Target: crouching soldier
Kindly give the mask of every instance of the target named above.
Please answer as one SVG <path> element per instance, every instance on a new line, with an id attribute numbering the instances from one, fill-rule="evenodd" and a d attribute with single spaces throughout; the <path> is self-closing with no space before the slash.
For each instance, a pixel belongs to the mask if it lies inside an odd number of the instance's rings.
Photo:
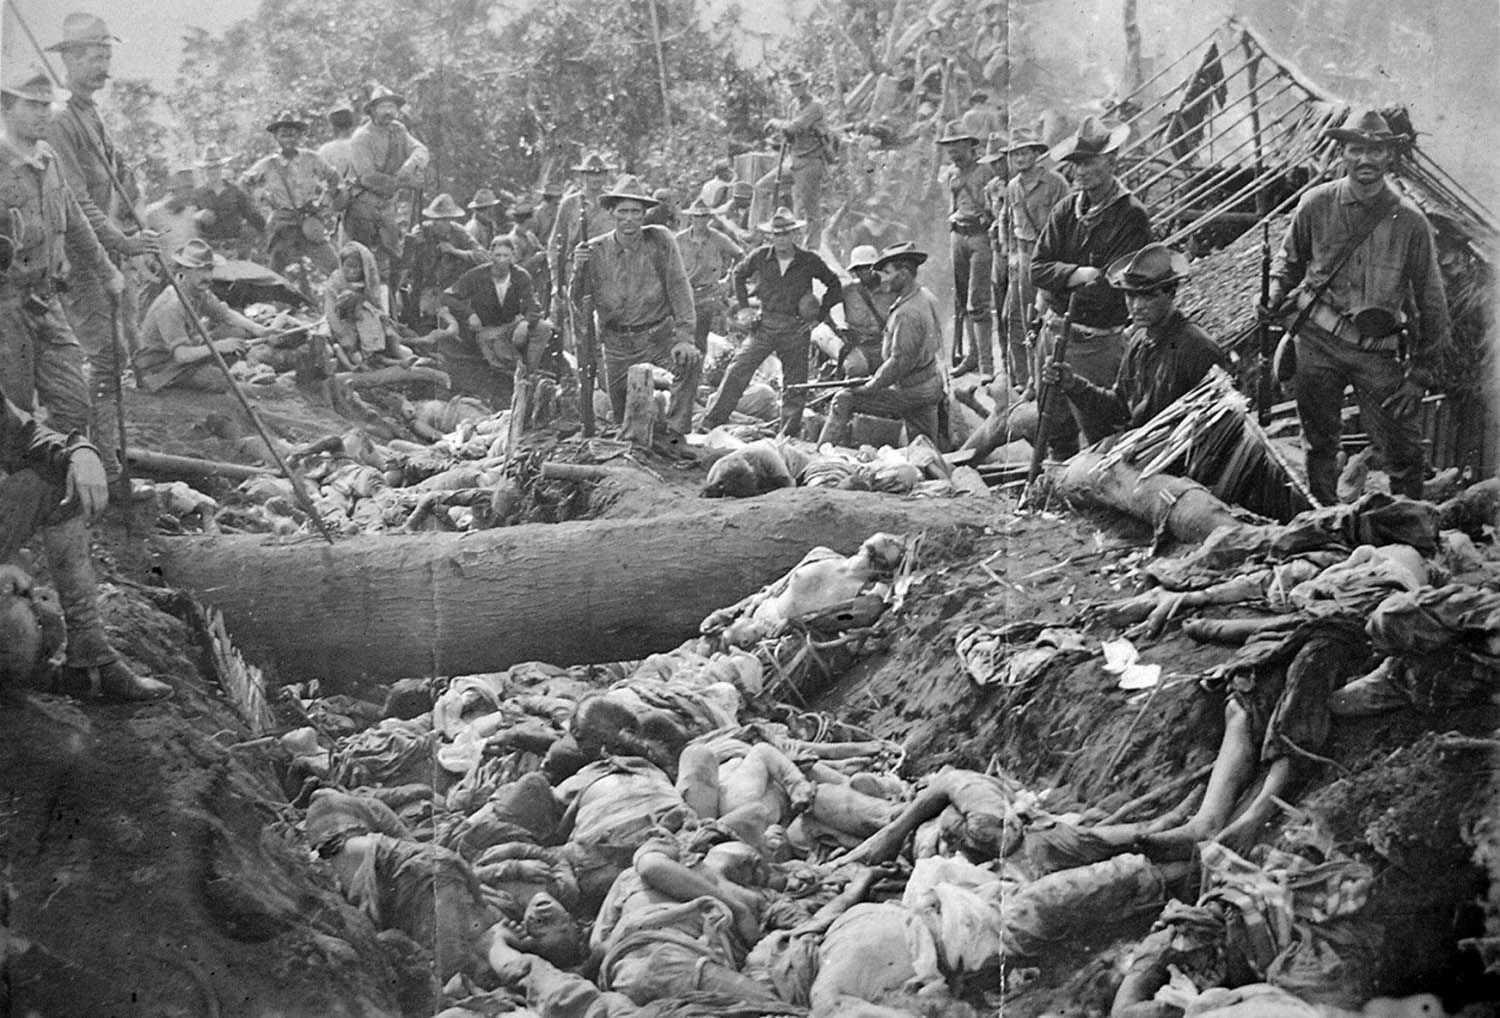
<path id="1" fill-rule="evenodd" d="M 929 257 L 909 243 L 888 248 L 872 266 L 884 285 L 896 297 L 885 324 L 879 367 L 866 383 L 837 392 L 818 444 L 848 445 L 851 419 L 856 412 L 903 420 L 910 440 L 920 435 L 939 443 L 939 409 L 945 390 L 939 359 L 943 339 L 936 297 L 916 280 L 917 269 Z"/>

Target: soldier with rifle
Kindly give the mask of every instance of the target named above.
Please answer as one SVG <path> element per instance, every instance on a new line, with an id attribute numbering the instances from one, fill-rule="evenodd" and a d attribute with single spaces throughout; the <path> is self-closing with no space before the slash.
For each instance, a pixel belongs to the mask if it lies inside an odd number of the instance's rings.
<path id="1" fill-rule="evenodd" d="M 667 425 L 682 435 L 691 429 L 693 407 L 703 360 L 693 341 L 695 310 L 687 275 L 674 235 L 664 227 L 643 225 L 644 214 L 654 203 L 636 177 L 626 175 L 598 200 L 614 219 L 614 230 L 579 244 L 574 250 L 570 297 L 582 320 L 589 317 L 590 304 L 598 322 L 598 338 L 604 363 L 606 385 L 616 423 L 624 421 L 627 370 L 634 364 L 650 364 L 670 370 L 674 376 Z M 580 324 L 580 372 L 589 367 L 593 352 L 581 348 L 589 325 Z M 586 375 L 582 410 L 586 424 L 592 415 Z"/>
<path id="2" fill-rule="evenodd" d="M 1115 260 L 1143 248 L 1153 240 L 1147 209 L 1115 177 L 1115 154 L 1128 136 L 1128 127 L 1107 128 L 1094 117 L 1085 118 L 1074 136 L 1064 140 L 1053 152 L 1056 159 L 1074 164 L 1074 195 L 1054 206 L 1039 234 L 1031 266 L 1031 283 L 1047 292 L 1048 305 L 1038 355 L 1044 362 L 1065 333 L 1071 337 L 1066 359 L 1075 375 L 1099 386 L 1113 386 L 1124 352 L 1124 329 L 1130 319 L 1123 293 L 1109 286 L 1104 270 Z M 1064 400 L 1047 400 L 1039 426 L 1038 457 L 1049 450 L 1054 458 L 1068 458 L 1079 450 L 1079 433 L 1089 422 Z"/>
<path id="3" fill-rule="evenodd" d="M 568 284 L 569 253 L 589 238 L 603 235 L 614 228 L 615 222 L 600 201 L 610 167 L 599 153 L 591 153 L 572 169 L 579 177 L 579 188 L 565 196 L 557 207 L 553 225 L 547 239 L 552 276 L 557 281 L 553 296 L 557 303 L 553 320 L 563 320 L 562 305 Z"/>
<path id="4" fill-rule="evenodd" d="M 961 122 L 954 122 L 938 141 L 950 161 L 939 176 L 950 197 L 949 226 L 954 285 L 954 358 L 956 375 L 977 369 L 983 377 L 994 377 L 991 307 L 991 281 L 993 254 L 989 233 L 994 220 L 985 191 L 996 175 L 993 165 L 978 160 L 979 138 L 965 129 Z"/>
<path id="5" fill-rule="evenodd" d="M 756 182 L 755 189 L 763 199 L 762 207 L 775 207 L 781 200 L 783 162 L 792 179 L 792 211 L 807 221 L 806 248 L 816 251 L 820 245 L 822 228 L 821 191 L 830 158 L 831 137 L 828 133 L 824 105 L 812 95 L 810 78 L 804 72 L 794 71 L 786 77 L 786 84 L 793 97 L 785 117 L 771 119 L 769 127 L 782 135 L 781 153 L 776 168 Z"/>

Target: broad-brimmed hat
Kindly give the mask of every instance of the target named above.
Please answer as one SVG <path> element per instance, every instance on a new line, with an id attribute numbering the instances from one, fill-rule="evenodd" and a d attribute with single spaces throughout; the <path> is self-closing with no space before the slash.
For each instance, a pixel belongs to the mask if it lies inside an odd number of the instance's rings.
<path id="1" fill-rule="evenodd" d="M 769 220 L 759 224 L 758 229 L 763 232 L 774 235 L 789 233 L 805 227 L 806 222 L 795 217 L 790 210 L 784 207 L 779 207 Z"/>
<path id="2" fill-rule="evenodd" d="M 230 162 L 230 158 L 224 154 L 222 147 L 215 143 L 211 143 L 205 147 L 201 156 L 197 161 L 196 165 L 201 168 L 222 166 Z"/>
<path id="3" fill-rule="evenodd" d="M 195 238 L 188 241 L 172 255 L 173 262 L 182 267 L 192 269 L 212 269 L 215 263 L 215 255 L 208 242 Z"/>
<path id="4" fill-rule="evenodd" d="M 70 48 L 93 45 L 111 45 L 122 41 L 112 34 L 104 20 L 96 16 L 83 12 L 73 12 L 65 17 L 62 28 L 62 40 L 45 48 L 50 52 L 61 52 Z"/>
<path id="5" fill-rule="evenodd" d="M 275 114 L 271 122 L 267 125 L 266 130 L 273 133 L 281 127 L 292 127 L 304 131 L 308 128 L 307 122 L 297 113 L 289 109 L 283 109 Z"/>
<path id="6" fill-rule="evenodd" d="M 999 133 L 993 133 L 988 136 L 984 153 L 976 160 L 984 165 L 998 162 L 1004 159 L 1008 151 L 1004 135 Z"/>
<path id="7" fill-rule="evenodd" d="M 347 101 L 340 101 L 327 111 L 326 118 L 331 122 L 337 117 L 342 115 L 351 121 L 355 118 L 355 111 L 352 104 Z"/>
<path id="8" fill-rule="evenodd" d="M 1052 158 L 1060 162 L 1089 158 L 1109 154 L 1119 150 L 1129 136 L 1130 130 L 1127 124 L 1108 128 L 1095 115 L 1084 118 L 1075 134 L 1067 138 L 1051 149 Z"/>
<path id="9" fill-rule="evenodd" d="M 961 120 L 954 120 L 949 123 L 944 134 L 937 139 L 937 144 L 942 145 L 964 143 L 979 144 L 982 140 L 966 128 Z"/>
<path id="10" fill-rule="evenodd" d="M 465 210 L 459 206 L 449 193 L 442 192 L 421 212 L 424 219 L 462 219 L 467 218 Z"/>
<path id="11" fill-rule="evenodd" d="M 1032 127 L 1019 127 L 1013 131 L 1010 141 L 1005 150 L 1005 154 L 1030 149 L 1040 153 L 1045 152 L 1050 148 L 1042 138 L 1039 129 Z"/>
<path id="12" fill-rule="evenodd" d="M 405 97 L 388 89 L 379 83 L 373 83 L 370 88 L 369 96 L 364 105 L 365 113 L 371 112 L 376 104 L 387 101 L 392 102 L 399 106 L 403 106 L 407 103 Z"/>
<path id="13" fill-rule="evenodd" d="M 690 217 L 697 216 L 712 216 L 714 211 L 703 199 L 700 194 L 683 212 Z"/>
<path id="14" fill-rule="evenodd" d="M 1160 243 L 1151 243 L 1133 253 L 1114 260 L 1104 271 L 1110 287 L 1128 293 L 1145 292 L 1186 279 L 1189 273 L 1189 263 L 1185 255 Z"/>
<path id="15" fill-rule="evenodd" d="M 850 252 L 847 268 L 850 272 L 863 268 L 872 268 L 875 264 L 879 257 L 879 253 L 873 245 L 857 245 Z"/>
<path id="16" fill-rule="evenodd" d="M 640 202 L 648 209 L 660 204 L 655 198 L 646 193 L 644 186 L 636 175 L 626 174 L 619 177 L 611 189 L 600 196 L 599 205 L 606 210 L 611 210 L 621 201 L 630 200 Z"/>
<path id="17" fill-rule="evenodd" d="M 511 212 L 512 218 L 517 221 L 523 220 L 535 214 L 535 207 L 528 202 L 523 201 L 514 206 Z"/>
<path id="18" fill-rule="evenodd" d="M 56 102 L 56 94 L 52 80 L 48 74 L 39 67 L 32 66 L 9 70 L 0 80 L 0 92 L 26 100 L 50 104 Z"/>
<path id="19" fill-rule="evenodd" d="M 1352 114 L 1341 126 L 1330 128 L 1324 131 L 1324 136 L 1342 142 L 1353 142 L 1369 144 L 1392 145 L 1401 144 L 1413 140 L 1410 135 L 1392 131 L 1386 118 L 1375 109 L 1365 109 L 1356 116 Z"/>
<path id="20" fill-rule="evenodd" d="M 586 155 L 580 163 L 571 167 L 571 172 L 582 173 L 609 173 L 613 168 L 608 164 L 600 153 L 594 152 Z"/>
<path id="21" fill-rule="evenodd" d="M 754 198 L 754 188 L 750 181 L 740 181 L 736 181 L 731 184 L 730 194 L 731 198 Z"/>
<path id="22" fill-rule="evenodd" d="M 928 255 L 917 248 L 914 242 L 909 241 L 889 246 L 883 250 L 871 267 L 878 270 L 889 264 L 900 261 L 910 262 L 915 266 L 919 266 L 928 259 Z"/>
<path id="23" fill-rule="evenodd" d="M 809 84 L 811 80 L 808 74 L 800 70 L 791 70 L 784 75 L 783 79 L 787 87 L 797 87 Z"/>
<path id="24" fill-rule="evenodd" d="M 474 194 L 467 206 L 469 210 L 475 210 L 494 207 L 503 204 L 493 190 L 486 187 L 481 187 Z"/>

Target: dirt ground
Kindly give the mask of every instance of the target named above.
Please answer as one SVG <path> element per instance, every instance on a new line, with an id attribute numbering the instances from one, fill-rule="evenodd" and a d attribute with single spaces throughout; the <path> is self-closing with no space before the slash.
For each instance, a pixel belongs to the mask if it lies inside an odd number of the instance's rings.
<path id="1" fill-rule="evenodd" d="M 128 534 L 119 516 L 105 530 L 104 559 L 116 566 L 106 604 L 112 634 L 144 670 L 171 677 L 179 695 L 167 705 L 104 708 L 40 694 L 12 698 L 0 712 L 5 791 L 3 925 L 7 966 L 0 1015 L 395 1015 L 400 949 L 383 946 L 367 919 L 350 910 L 289 828 L 294 817 L 270 756 L 257 747 L 218 689 L 202 632 L 183 598 L 153 587 L 148 562 L 133 552 L 152 519 L 138 506 Z M 1086 608 L 1133 593 L 1132 573 L 1152 535 L 1125 517 L 1065 509 L 1018 513 L 1008 496 L 995 497 L 987 529 L 964 531 L 923 548 L 924 580 L 911 592 L 889 647 L 807 696 L 811 707 L 905 747 L 905 770 L 914 775 L 946 766 L 1003 769 L 1048 796 L 1049 807 L 1107 814 L 1151 791 L 1159 795 L 1122 818 L 1141 819 L 1176 803 L 1192 787 L 1181 779 L 1211 762 L 1222 731 L 1221 702 L 1202 691 L 1196 680 L 1226 658 L 1227 649 L 1196 644 L 1175 631 L 1141 647 L 1143 659 L 1163 665 L 1163 682 L 1151 693 L 1121 692 L 1094 652 L 1069 654 L 1021 686 L 979 685 L 962 669 L 953 641 L 964 624 L 1011 625 L 1016 643 L 1029 642 L 1044 626 L 1076 627 L 1093 646 L 1102 631 L 1089 626 Z M 1438 719 L 1407 712 L 1335 727 L 1328 754 L 1297 800 L 1347 852 L 1382 867 L 1369 912 L 1384 928 L 1376 985 L 1383 994 L 1438 990 L 1452 1013 L 1495 1016 L 1500 984 L 1463 940 L 1500 933 L 1494 888 L 1476 857 L 1499 869 L 1492 753 L 1443 740 L 1449 730 L 1482 737 L 1500 725 L 1500 707 L 1490 705 Z M 1007 993 L 979 994 L 1007 1017 L 1104 1014 L 1124 956 L 1153 918 L 1137 915 L 1103 926 L 1028 969 L 1007 971 Z M 651 516 L 697 495 L 704 469 L 659 457 L 640 458 L 641 484 L 534 484 L 529 493 L 554 518 Z M 191 396 L 170 406 L 132 392 L 133 443 L 164 452 L 249 463 L 254 453 L 211 417 L 237 418 L 230 397 Z M 302 442 L 344 429 L 349 421 L 290 392 L 266 394 L 258 404 L 281 437 Z"/>

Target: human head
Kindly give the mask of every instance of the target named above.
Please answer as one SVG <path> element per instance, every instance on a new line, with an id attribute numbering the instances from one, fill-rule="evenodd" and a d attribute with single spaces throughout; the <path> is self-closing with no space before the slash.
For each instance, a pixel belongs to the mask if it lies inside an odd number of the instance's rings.
<path id="1" fill-rule="evenodd" d="M 613 216 L 617 233 L 625 237 L 640 235 L 646 211 L 657 204 L 656 198 L 646 194 L 644 187 L 637 177 L 627 174 L 619 178 L 609 192 L 602 194 L 599 199 L 600 205 Z"/>
<path id="2" fill-rule="evenodd" d="M 271 133 L 281 151 L 289 155 L 299 147 L 306 132 L 307 124 L 299 115 L 290 110 L 281 110 L 267 126 L 267 130 Z"/>
<path id="3" fill-rule="evenodd" d="M 400 104 L 391 99 L 384 99 L 374 104 L 371 108 L 371 118 L 377 125 L 384 126 L 389 125 L 400 113 Z"/>
<path id="4" fill-rule="evenodd" d="M 581 962 L 586 953 L 586 943 L 580 924 L 554 896 L 544 891 L 535 893 L 527 904 L 521 924 L 518 948 L 543 958 L 561 968 L 568 968 Z"/>
<path id="5" fill-rule="evenodd" d="M 1089 116 L 1084 118 L 1076 133 L 1059 144 L 1053 151 L 1054 158 L 1061 162 L 1073 162 L 1075 169 L 1073 183 L 1076 190 L 1085 192 L 1098 189 L 1108 183 L 1114 173 L 1116 156 L 1129 134 L 1129 126 L 1121 125 L 1111 128 L 1105 126 L 1097 117 Z"/>
<path id="6" fill-rule="evenodd" d="M 351 283 L 363 281 L 363 260 L 359 253 L 351 248 L 345 247 L 340 254 L 340 266 L 344 279 Z"/>
<path id="7" fill-rule="evenodd" d="M 578 174 L 585 193 L 591 197 L 597 197 L 605 185 L 610 168 L 603 156 L 596 152 L 588 155 L 578 164 L 571 168 Z"/>
<path id="8" fill-rule="evenodd" d="M 707 228 L 711 221 L 713 215 L 713 211 L 700 196 L 692 202 L 684 211 L 688 219 L 690 227 L 696 231 L 701 231 Z"/>
<path id="9" fill-rule="evenodd" d="M 1074 167 L 1073 184 L 1075 190 L 1085 192 L 1095 190 L 1108 182 L 1114 174 L 1115 158 L 1113 154 L 1093 156 L 1080 156 L 1070 160 Z"/>
<path id="10" fill-rule="evenodd" d="M 860 553 L 871 566 L 880 571 L 887 572 L 894 570 L 900 563 L 905 554 L 906 542 L 902 536 L 878 531 L 865 540 L 860 547 Z M 913 264 L 909 260 L 905 264 Z"/>
<path id="11" fill-rule="evenodd" d="M 1385 115 L 1374 109 L 1367 109 L 1349 117 L 1341 126 L 1326 130 L 1325 136 L 1341 143 L 1341 158 L 1346 175 L 1354 182 L 1368 186 L 1378 184 L 1394 163 L 1400 149 L 1411 140 L 1410 135 L 1393 131 Z"/>
<path id="12" fill-rule="evenodd" d="M 597 757 L 600 752 L 620 745 L 623 736 L 633 741 L 639 728 L 639 723 L 634 713 L 627 707 L 603 694 L 586 697 L 578 702 L 569 720 L 569 730 L 581 753 L 590 758 Z"/>
<path id="13" fill-rule="evenodd" d="M 670 187 L 661 187 L 654 190 L 652 196 L 658 204 L 670 212 L 676 210 L 678 199 L 677 191 Z"/>
<path id="14" fill-rule="evenodd" d="M 938 138 L 938 144 L 942 147 L 944 154 L 952 164 L 962 167 L 972 166 L 976 158 L 976 148 L 979 143 L 979 138 L 967 130 L 960 121 L 951 121 L 943 135 Z"/>
<path id="15" fill-rule="evenodd" d="M 727 182 L 733 179 L 733 168 L 730 162 L 724 161 L 720 161 L 714 165 L 714 175 L 717 179 Z"/>
<path id="16" fill-rule="evenodd" d="M 8 76 L 0 90 L 0 110 L 3 114 L 7 133 L 15 140 L 23 145 L 31 145 L 45 136 L 51 117 L 51 110 L 55 95 L 51 81 L 43 72 L 20 72 L 12 78 Z"/>
<path id="17" fill-rule="evenodd" d="M 61 40 L 46 48 L 60 54 L 65 68 L 65 85 L 72 92 L 90 96 L 103 87 L 109 79 L 113 44 L 119 41 L 101 18 L 82 12 L 68 14 L 64 20 Z"/>
<path id="18" fill-rule="evenodd" d="M 875 262 L 878 258 L 878 252 L 873 245 L 858 245 L 850 253 L 847 269 L 865 286 L 878 285 L 879 279 L 873 268 Z"/>
<path id="19" fill-rule="evenodd" d="M 355 125 L 355 114 L 353 108 L 347 103 L 341 103 L 328 112 L 327 119 L 335 133 L 342 134 L 351 130 Z"/>
<path id="20" fill-rule="evenodd" d="M 1159 243 L 1152 243 L 1131 254 L 1115 260 L 1105 269 L 1105 276 L 1112 287 L 1123 292 L 1133 324 L 1139 327 L 1148 328 L 1161 325 L 1172 314 L 1178 285 L 1189 274 L 1186 256 Z"/>
<path id="21" fill-rule="evenodd" d="M 199 239 L 191 239 L 173 254 L 176 275 L 184 289 L 193 292 L 207 291 L 211 284 L 214 259 L 212 250 L 206 242 Z"/>
<path id="22" fill-rule="evenodd" d="M 1009 152 L 1006 157 L 1008 166 L 1012 173 L 1023 173 L 1036 166 L 1041 153 L 1036 149 L 1029 147 L 1023 147 Z"/>
<path id="23" fill-rule="evenodd" d="M 195 170 L 189 167 L 181 167 L 171 172 L 168 185 L 171 195 L 181 201 L 190 199 L 197 185 Z"/>
<path id="24" fill-rule="evenodd" d="M 791 71 L 786 78 L 786 83 L 793 96 L 801 100 L 811 95 L 811 85 L 810 78 L 804 73 L 800 71 Z"/>
<path id="25" fill-rule="evenodd" d="M 806 222 L 796 218 L 789 209 L 781 206 L 769 220 L 760 224 L 759 229 L 769 236 L 772 248 L 779 257 L 787 257 L 796 247 Z"/>
<path id="26" fill-rule="evenodd" d="M 489 250 L 491 274 L 497 278 L 507 275 L 514 261 L 515 253 L 514 241 L 508 236 L 495 237 L 491 244 Z"/>
<path id="27" fill-rule="evenodd" d="M 927 255 L 916 248 L 915 244 L 907 242 L 888 247 L 876 262 L 874 267 L 886 287 L 893 292 L 905 294 L 915 283 L 915 279 L 919 266 L 927 260 Z"/>

